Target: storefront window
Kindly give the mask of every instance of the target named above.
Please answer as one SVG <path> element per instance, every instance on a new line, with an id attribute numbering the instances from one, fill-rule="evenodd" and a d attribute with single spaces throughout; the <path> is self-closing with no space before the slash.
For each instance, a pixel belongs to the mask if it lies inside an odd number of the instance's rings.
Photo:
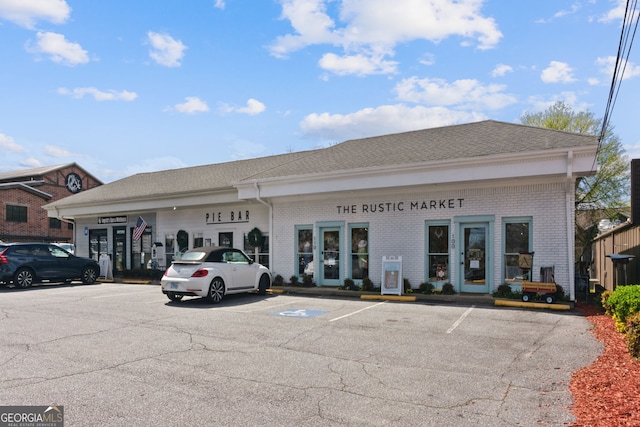
<path id="1" fill-rule="evenodd" d="M 427 224 L 427 251 L 428 273 L 428 282 L 448 282 L 450 277 L 449 262 L 449 224 Z"/>
<path id="2" fill-rule="evenodd" d="M 244 251 L 250 258 L 259 263 L 269 268 L 269 236 L 264 234 L 261 237 L 261 241 L 259 245 L 255 247 L 251 245 L 248 233 L 244 235 Z"/>
<path id="3" fill-rule="evenodd" d="M 351 278 L 354 280 L 361 280 L 369 277 L 369 247 L 368 224 L 364 225 L 350 225 L 351 247 Z"/>
<path id="4" fill-rule="evenodd" d="M 520 253 L 531 252 L 531 218 L 519 219 L 503 219 L 504 241 L 504 281 L 519 281 L 524 279 L 524 272 L 519 268 L 519 261 Z"/>
<path id="5" fill-rule="evenodd" d="M 194 248 L 200 247 L 204 246 L 204 240 L 203 233 L 194 233 Z"/>
<path id="6" fill-rule="evenodd" d="M 152 240 L 152 226 L 147 226 L 144 230 L 142 235 L 137 240 L 133 237 L 134 229 L 131 229 L 131 258 L 132 262 L 131 269 L 145 269 L 150 268 Z"/>
<path id="7" fill-rule="evenodd" d="M 219 234 L 219 246 L 228 247 L 230 248 L 234 247 L 233 244 L 233 233 L 231 232 L 222 232 L 220 233 Z"/>
<path id="8" fill-rule="evenodd" d="M 297 272 L 298 276 L 302 277 L 305 275 L 314 276 L 313 249 L 313 232 L 311 226 L 296 226 L 297 246 Z"/>

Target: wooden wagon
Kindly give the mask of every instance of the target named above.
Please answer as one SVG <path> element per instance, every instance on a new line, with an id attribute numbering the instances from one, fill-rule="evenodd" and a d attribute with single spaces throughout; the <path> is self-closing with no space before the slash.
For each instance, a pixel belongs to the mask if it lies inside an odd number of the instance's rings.
<path id="1" fill-rule="evenodd" d="M 527 302 L 531 301 L 533 299 L 538 295 L 542 295 L 543 299 L 546 303 L 550 304 L 554 302 L 557 290 L 557 287 L 555 283 L 525 281 L 522 282 L 522 301 Z"/>

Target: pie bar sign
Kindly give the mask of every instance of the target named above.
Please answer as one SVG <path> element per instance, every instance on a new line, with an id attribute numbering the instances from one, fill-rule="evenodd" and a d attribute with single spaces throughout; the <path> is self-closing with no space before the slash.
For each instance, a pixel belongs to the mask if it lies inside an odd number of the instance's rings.
<path id="1" fill-rule="evenodd" d="M 77 193 L 81 191 L 82 189 L 82 180 L 80 176 L 76 173 L 69 173 L 65 178 L 65 185 L 68 190 L 72 193 Z"/>

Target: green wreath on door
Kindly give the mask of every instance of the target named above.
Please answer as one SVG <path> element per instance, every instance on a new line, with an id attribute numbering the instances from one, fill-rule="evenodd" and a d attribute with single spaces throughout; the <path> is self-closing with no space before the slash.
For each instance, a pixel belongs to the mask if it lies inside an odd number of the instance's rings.
<path id="1" fill-rule="evenodd" d="M 257 227 L 253 229 L 248 233 L 248 243 L 253 247 L 259 247 L 262 245 L 263 239 L 262 233 Z"/>

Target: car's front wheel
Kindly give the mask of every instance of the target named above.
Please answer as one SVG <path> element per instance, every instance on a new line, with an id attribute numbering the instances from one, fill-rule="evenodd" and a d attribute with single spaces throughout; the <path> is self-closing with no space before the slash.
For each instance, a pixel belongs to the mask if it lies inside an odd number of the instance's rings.
<path id="1" fill-rule="evenodd" d="M 224 282 L 221 277 L 216 277 L 211 281 L 207 297 L 207 300 L 212 303 L 219 303 L 223 299 L 225 292 L 225 286 Z"/>
<path id="2" fill-rule="evenodd" d="M 98 272 L 95 267 L 87 267 L 82 271 L 81 278 L 83 284 L 89 285 L 95 283 L 96 281 L 98 276 Z"/>
<path id="3" fill-rule="evenodd" d="M 15 286 L 19 288 L 27 288 L 32 286 L 35 281 L 35 277 L 33 272 L 27 268 L 22 268 L 15 272 L 13 281 Z"/>
<path id="4" fill-rule="evenodd" d="M 266 291 L 269 287 L 270 283 L 269 277 L 265 274 L 263 274 L 260 279 L 259 283 L 259 287 L 258 291 L 259 295 L 265 295 Z"/>

